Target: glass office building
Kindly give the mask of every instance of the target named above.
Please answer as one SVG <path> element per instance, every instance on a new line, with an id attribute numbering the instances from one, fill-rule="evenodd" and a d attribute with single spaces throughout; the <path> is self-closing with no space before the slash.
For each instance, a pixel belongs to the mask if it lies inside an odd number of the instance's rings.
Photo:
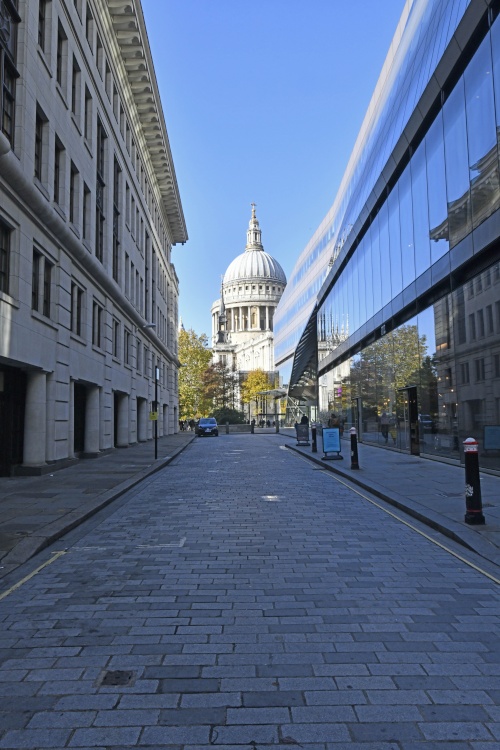
<path id="1" fill-rule="evenodd" d="M 463 439 L 470 436 L 479 440 L 481 467 L 500 471 L 500 179 L 499 175 L 500 93 L 500 3 L 495 0 L 416 0 L 407 3 L 335 204 L 296 265 L 275 317 L 276 363 L 293 360 L 289 382 L 290 405 L 298 406 L 314 418 L 329 411 L 341 413 L 348 427 L 355 425 L 362 441 L 443 459 L 461 460 Z"/>

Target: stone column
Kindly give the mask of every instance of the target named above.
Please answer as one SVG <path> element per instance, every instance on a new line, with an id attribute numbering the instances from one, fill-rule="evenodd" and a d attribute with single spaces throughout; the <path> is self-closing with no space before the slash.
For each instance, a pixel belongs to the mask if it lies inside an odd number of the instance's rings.
<path id="1" fill-rule="evenodd" d="M 137 400 L 137 421 L 138 441 L 143 442 L 147 441 L 147 426 L 148 420 L 147 401 L 141 398 Z"/>
<path id="2" fill-rule="evenodd" d="M 27 372 L 27 382 L 24 425 L 24 435 L 23 466 L 39 466 L 45 464 L 46 450 L 46 372 Z"/>
<path id="3" fill-rule="evenodd" d="M 99 452 L 100 422 L 100 399 L 99 388 L 96 386 L 87 388 L 85 416 L 85 427 L 84 450 L 85 454 L 91 454 L 95 455 Z"/>
<path id="4" fill-rule="evenodd" d="M 269 330 L 269 306 L 266 305 L 265 310 L 265 329 L 266 331 Z"/>
<path id="5" fill-rule="evenodd" d="M 129 413 L 128 396 L 121 394 L 117 402 L 117 408 L 118 412 L 117 417 L 117 447 L 128 447 L 128 433 Z"/>

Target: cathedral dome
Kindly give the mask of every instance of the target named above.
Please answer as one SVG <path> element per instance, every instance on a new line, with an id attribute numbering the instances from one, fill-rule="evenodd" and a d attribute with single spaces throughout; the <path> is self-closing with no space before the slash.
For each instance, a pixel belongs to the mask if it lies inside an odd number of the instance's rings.
<path id="1" fill-rule="evenodd" d="M 281 266 L 274 258 L 264 251 L 261 240 L 261 232 L 255 211 L 255 204 L 252 204 L 252 215 L 247 232 L 247 244 L 244 252 L 235 258 L 227 268 L 223 281 L 224 286 L 236 282 L 258 280 L 267 280 L 286 285 L 286 276 Z"/>

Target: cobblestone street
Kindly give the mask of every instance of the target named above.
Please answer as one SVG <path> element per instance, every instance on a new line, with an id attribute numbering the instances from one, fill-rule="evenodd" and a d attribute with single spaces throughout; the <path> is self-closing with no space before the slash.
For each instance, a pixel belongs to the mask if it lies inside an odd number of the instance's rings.
<path id="1" fill-rule="evenodd" d="M 31 561 L 20 573 L 0 604 L 0 748 L 162 748 L 190 750 L 205 748 L 262 750 L 279 745 L 315 750 L 488 750 L 500 747 L 499 595 L 494 581 L 336 480 L 318 466 L 285 449 L 284 438 L 262 434 L 251 440 L 245 434 L 195 440 L 177 459 Z"/>

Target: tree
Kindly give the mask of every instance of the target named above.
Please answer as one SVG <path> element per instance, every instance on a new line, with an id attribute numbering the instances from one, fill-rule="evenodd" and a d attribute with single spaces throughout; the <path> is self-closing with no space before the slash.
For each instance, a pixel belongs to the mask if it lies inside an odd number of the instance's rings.
<path id="1" fill-rule="evenodd" d="M 204 396 L 204 385 L 203 376 L 211 360 L 212 353 L 208 346 L 208 338 L 205 334 L 197 335 L 193 329 L 186 330 L 182 329 L 179 333 L 179 358 L 181 365 L 179 372 L 179 415 L 182 420 L 208 415 L 210 411 L 210 405 Z"/>
<path id="2" fill-rule="evenodd" d="M 249 372 L 246 378 L 241 385 L 241 399 L 244 404 L 254 401 L 255 403 L 256 411 L 258 410 L 259 400 L 261 397 L 260 392 L 273 389 L 274 385 L 266 373 L 262 369 L 258 369 Z"/>
<path id="3" fill-rule="evenodd" d="M 234 408 L 236 384 L 237 384 L 237 375 L 234 368 L 230 368 L 224 362 L 220 361 L 209 365 L 203 376 L 204 386 L 204 397 L 217 409 L 230 408 Z"/>
<path id="4" fill-rule="evenodd" d="M 230 424 L 243 424 L 245 421 L 245 416 L 243 412 L 229 407 L 225 407 L 223 408 L 217 408 L 213 411 L 213 415 L 219 424 L 224 424 L 227 422 Z"/>

